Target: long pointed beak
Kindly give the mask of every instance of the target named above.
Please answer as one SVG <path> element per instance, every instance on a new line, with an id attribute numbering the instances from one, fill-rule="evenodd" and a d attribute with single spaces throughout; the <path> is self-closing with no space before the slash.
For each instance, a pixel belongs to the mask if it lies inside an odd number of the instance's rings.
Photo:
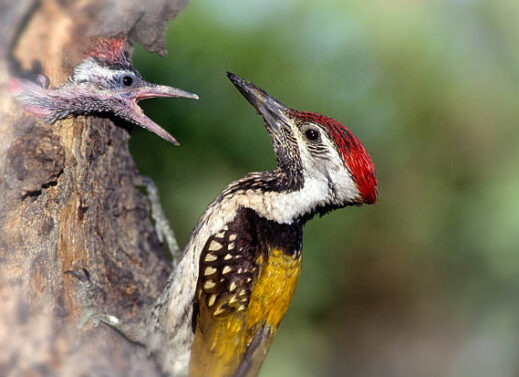
<path id="1" fill-rule="evenodd" d="M 164 129 L 147 117 L 142 110 L 137 104 L 138 101 L 149 98 L 166 97 L 181 97 L 193 99 L 199 99 L 198 95 L 179 89 L 172 87 L 148 83 L 145 85 L 131 89 L 125 96 L 131 111 L 127 111 L 119 115 L 136 124 L 154 133 L 165 140 L 175 145 L 179 145 L 176 139 Z"/>
<path id="2" fill-rule="evenodd" d="M 177 88 L 161 85 L 149 84 L 135 89 L 134 88 L 137 101 L 143 99 L 149 98 L 164 97 L 180 97 L 193 99 L 197 100 L 199 99 L 198 95 Z"/>
<path id="3" fill-rule="evenodd" d="M 230 72 L 226 72 L 228 77 L 241 93 L 255 108 L 264 119 L 268 130 L 279 136 L 280 126 L 284 124 L 289 125 L 289 119 L 287 115 L 289 109 L 276 99 L 260 88 L 251 83 Z"/>

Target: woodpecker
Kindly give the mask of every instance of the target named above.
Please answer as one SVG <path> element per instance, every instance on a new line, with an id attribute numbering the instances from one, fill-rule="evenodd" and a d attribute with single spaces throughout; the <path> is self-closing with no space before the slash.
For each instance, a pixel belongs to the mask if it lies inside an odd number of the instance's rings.
<path id="1" fill-rule="evenodd" d="M 147 129 L 169 142 L 178 145 L 177 141 L 166 131 L 146 116 L 136 103 L 142 99 L 158 97 L 182 97 L 194 99 L 198 99 L 198 95 L 172 87 L 154 84 L 146 81 L 136 69 L 130 64 L 125 48 L 125 39 L 102 39 L 92 48 L 87 57 L 75 67 L 71 76 L 64 85 L 54 88 L 48 88 L 48 79 L 43 75 L 34 75 L 32 80 L 28 79 L 19 75 L 10 77 L 9 86 L 15 98 L 23 105 L 26 110 L 52 124 L 58 120 L 73 116 L 109 113 Z"/>
<path id="2" fill-rule="evenodd" d="M 149 312 L 144 315 L 142 320 L 132 323 L 123 323 L 113 316 L 96 313 L 89 318 L 102 321 L 120 330 L 128 339 L 143 344 L 156 359 L 164 372 L 169 376 L 210 377 L 251 377 L 257 375 L 274 336 L 292 298 L 301 269 L 303 225 L 316 214 L 323 214 L 341 207 L 377 203 L 377 183 L 374 165 L 362 144 L 344 125 L 333 119 L 319 114 L 294 110 L 287 107 L 258 87 L 229 72 L 228 77 L 241 93 L 255 108 L 262 117 L 276 156 L 277 167 L 270 171 L 254 172 L 230 184 L 209 206 L 197 224 L 184 250 L 184 255 L 169 278 L 163 291 Z"/>
<path id="3" fill-rule="evenodd" d="M 251 173 L 229 185 L 209 206 L 196 226 L 186 247 L 184 256 L 170 278 L 154 309 L 145 343 L 168 374 L 174 376 L 205 377 L 256 376 L 272 340 L 292 298 L 301 269 L 303 225 L 315 215 L 350 205 L 372 204 L 377 201 L 377 183 L 374 166 L 369 155 L 359 140 L 343 125 L 334 119 L 314 113 L 294 110 L 287 107 L 258 87 L 229 72 L 229 79 L 262 117 L 276 154 L 277 166 L 274 170 Z"/>

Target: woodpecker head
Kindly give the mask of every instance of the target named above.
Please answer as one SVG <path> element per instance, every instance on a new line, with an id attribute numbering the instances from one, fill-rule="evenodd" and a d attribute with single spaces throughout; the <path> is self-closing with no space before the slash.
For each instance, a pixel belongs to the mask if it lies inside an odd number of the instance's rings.
<path id="1" fill-rule="evenodd" d="M 17 99 L 21 101 L 27 110 L 51 123 L 72 115 L 88 115 L 94 113 L 111 113 L 127 121 L 134 123 L 143 127 L 172 143 L 178 144 L 170 134 L 146 116 L 137 104 L 142 99 L 158 97 L 181 97 L 198 99 L 197 95 L 172 87 L 154 84 L 146 81 L 130 63 L 125 50 L 125 41 L 121 39 L 100 40 L 90 52 L 88 56 L 75 67 L 72 75 L 66 85 L 53 89 L 46 89 L 37 83 L 17 78 L 12 78 L 10 83 L 11 89 Z"/>
<path id="2" fill-rule="evenodd" d="M 331 209 L 343 207 L 347 205 L 374 204 L 377 200 L 377 183 L 374 166 L 369 155 L 359 140 L 344 125 L 333 119 L 319 114 L 294 110 L 287 107 L 261 89 L 249 82 L 231 73 L 227 73 L 229 78 L 243 95 L 256 109 L 263 118 L 266 129 L 269 134 L 276 154 L 278 175 L 282 178 L 284 187 L 277 187 L 277 192 L 282 190 L 291 193 L 290 212 L 294 207 L 301 206 L 299 216 L 304 217 L 311 216 L 317 212 L 324 213 Z"/>

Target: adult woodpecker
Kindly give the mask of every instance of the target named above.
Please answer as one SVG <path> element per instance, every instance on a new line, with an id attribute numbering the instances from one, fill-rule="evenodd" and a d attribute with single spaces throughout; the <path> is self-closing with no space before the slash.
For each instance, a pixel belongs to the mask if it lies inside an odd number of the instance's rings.
<path id="1" fill-rule="evenodd" d="M 372 204 L 377 201 L 377 184 L 374 165 L 360 141 L 342 124 L 326 116 L 290 109 L 261 89 L 229 72 L 229 78 L 243 95 L 262 116 L 276 155 L 277 167 L 270 171 L 251 173 L 232 183 L 210 204 L 195 228 L 185 249 L 185 254 L 168 280 L 163 292 L 143 321 L 138 323 L 122 323 L 115 317 L 97 313 L 91 316 L 119 329 L 131 340 L 144 344 L 169 376 L 210 377 L 233 377 L 254 376 L 258 373 L 267 351 L 292 298 L 301 268 L 303 225 L 316 214 L 324 214 L 331 210 L 351 205 Z"/>
<path id="2" fill-rule="evenodd" d="M 303 225 L 316 214 L 351 205 L 372 204 L 377 201 L 377 184 L 374 165 L 360 141 L 342 124 L 326 116 L 290 109 L 258 87 L 229 72 L 229 79 L 262 116 L 276 155 L 277 167 L 271 171 L 251 173 L 229 185 L 207 209 L 194 230 L 185 250 L 185 255 L 170 279 L 155 308 L 147 344 L 151 351 L 156 354 L 165 371 L 174 376 L 187 374 L 191 377 L 208 377 L 253 376 L 257 374 L 278 326 L 286 311 L 296 286 L 301 267 Z"/>
<path id="3" fill-rule="evenodd" d="M 48 79 L 42 75 L 33 75 L 32 80 L 25 77 L 11 77 L 9 84 L 10 89 L 14 96 L 24 107 L 27 111 L 43 119 L 49 123 L 72 116 L 109 113 L 147 129 L 173 144 L 179 144 L 169 133 L 146 116 L 136 103 L 142 99 L 158 97 L 181 97 L 198 99 L 197 95 L 172 87 L 154 84 L 146 81 L 130 63 L 125 50 L 125 41 L 121 39 L 102 39 L 91 50 L 87 57 L 75 67 L 72 75 L 64 85 L 54 88 L 48 88 Z"/>

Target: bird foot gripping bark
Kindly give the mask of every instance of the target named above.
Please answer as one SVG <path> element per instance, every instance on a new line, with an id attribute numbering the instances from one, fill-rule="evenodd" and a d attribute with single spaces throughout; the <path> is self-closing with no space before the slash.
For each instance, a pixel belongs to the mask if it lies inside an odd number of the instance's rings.
<path id="1" fill-rule="evenodd" d="M 115 316 L 105 313 L 99 309 L 95 303 L 95 298 L 100 292 L 99 288 L 95 286 L 87 269 L 83 268 L 82 269 L 65 271 L 65 274 L 70 275 L 76 279 L 79 284 L 79 301 L 82 308 L 82 313 L 77 325 L 79 329 L 85 329 L 89 323 L 96 328 L 100 323 L 104 323 L 116 329 L 124 335 L 129 340 L 133 342 L 140 343 L 142 338 L 141 334 L 143 326 L 139 323 L 124 323 Z"/>
<path id="2" fill-rule="evenodd" d="M 96 328 L 101 321 L 111 326 L 116 327 L 121 323 L 117 317 L 103 313 L 95 306 L 95 298 L 99 293 L 97 288 L 93 283 L 89 271 L 83 267 L 82 269 L 65 271 L 65 274 L 71 275 L 80 283 L 79 292 L 80 292 L 79 297 L 80 304 L 83 310 L 80 320 L 78 323 L 78 328 L 83 329 L 90 321 Z"/>

